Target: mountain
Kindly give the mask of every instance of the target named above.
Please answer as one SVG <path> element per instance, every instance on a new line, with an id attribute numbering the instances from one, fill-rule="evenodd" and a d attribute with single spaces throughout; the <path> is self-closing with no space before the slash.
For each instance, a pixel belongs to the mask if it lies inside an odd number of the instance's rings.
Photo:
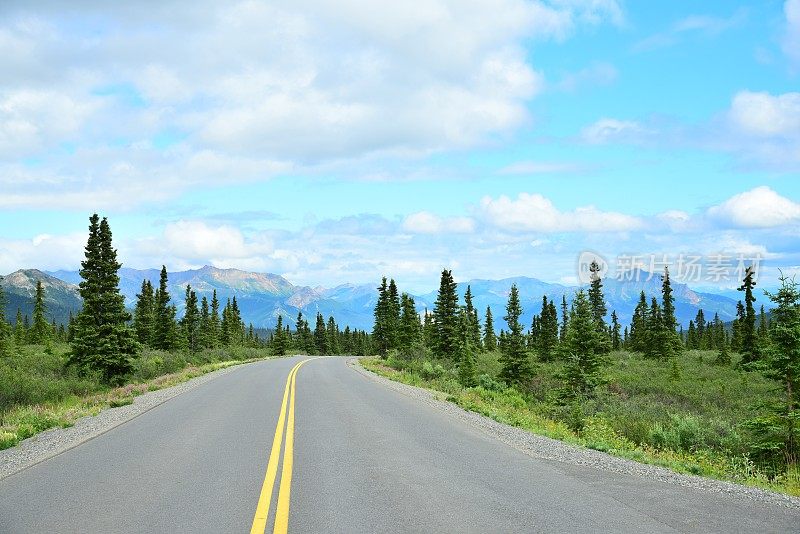
<path id="1" fill-rule="evenodd" d="M 45 293 L 45 300 L 48 321 L 54 320 L 59 324 L 67 324 L 70 312 L 77 313 L 82 307 L 82 301 L 77 286 L 35 269 L 27 269 L 14 272 L 2 278 L 0 283 L 6 296 L 6 304 L 5 311 L 7 319 L 13 323 L 18 309 L 25 315 L 32 318 L 35 292 L 37 281 L 41 280 Z"/>
<path id="2" fill-rule="evenodd" d="M 262 328 L 274 327 L 280 313 L 287 324 L 294 325 L 298 312 L 312 320 L 318 311 L 326 316 L 333 315 L 342 326 L 348 325 L 352 328 L 371 329 L 378 284 L 345 284 L 332 288 L 296 286 L 281 276 L 206 266 L 200 269 L 169 273 L 168 289 L 181 315 L 186 287 L 189 283 L 199 296 L 210 298 L 215 289 L 223 306 L 227 299 L 236 296 L 244 321 Z M 492 307 L 498 329 L 505 326 L 502 318 L 511 285 L 517 284 L 524 310 L 523 323 L 529 325 L 534 314 L 541 311 L 542 296 L 546 295 L 560 307 L 562 296 L 570 302 L 577 287 L 548 283 L 531 277 L 515 277 L 499 280 L 471 280 L 457 285 L 462 301 L 467 285 L 471 286 L 475 304 L 482 317 L 487 305 Z M 628 325 L 641 291 L 660 299 L 661 279 L 641 270 L 626 280 L 604 279 L 604 290 L 609 311 L 616 310 L 622 325 Z M 60 318 L 66 310 L 79 308 L 80 299 L 75 286 L 81 279 L 76 271 L 59 271 L 46 274 L 31 270 L 10 274 L 16 282 L 3 282 L 16 287 L 17 298 L 27 298 L 30 303 L 24 310 L 32 309 L 32 288 L 36 284 L 18 273 L 34 273 L 47 278 L 54 295 L 47 294 Z M 726 296 L 695 291 L 686 285 L 673 282 L 677 319 L 685 327 L 701 307 L 709 318 L 718 312 L 723 322 L 735 318 L 736 301 Z M 160 273 L 157 269 L 141 270 L 122 268 L 120 272 L 120 289 L 126 299 L 126 305 L 132 309 L 143 280 L 148 279 L 157 287 Z M 437 291 L 414 296 L 419 310 L 433 309 Z M 17 304 L 8 306 L 15 313 Z"/>

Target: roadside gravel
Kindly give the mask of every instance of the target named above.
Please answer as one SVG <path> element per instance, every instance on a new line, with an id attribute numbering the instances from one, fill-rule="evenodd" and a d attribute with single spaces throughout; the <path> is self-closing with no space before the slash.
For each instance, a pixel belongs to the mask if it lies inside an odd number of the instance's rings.
<path id="1" fill-rule="evenodd" d="M 377 381 L 389 388 L 424 402 L 466 422 L 505 443 L 532 457 L 582 466 L 586 466 L 634 476 L 646 477 L 672 484 L 699 489 L 705 491 L 725 494 L 735 498 L 740 498 L 800 510 L 800 498 L 717 480 L 677 473 L 667 468 L 645 464 L 613 456 L 606 453 L 569 444 L 547 437 L 533 434 L 523 429 L 504 424 L 477 413 L 468 411 L 453 403 L 444 400 L 445 394 L 391 380 L 376 374 L 362 367 L 357 358 L 350 358 L 347 363 L 356 371 Z"/>
<path id="2" fill-rule="evenodd" d="M 132 404 L 119 407 L 106 409 L 96 416 L 89 416 L 79 419 L 74 426 L 65 429 L 56 428 L 45 431 L 23 441 L 14 447 L 0 451 L 0 480 L 22 470 L 75 447 L 112 429 L 154 408 L 172 398 L 240 367 L 240 365 L 234 365 L 199 376 L 177 385 L 136 396 Z"/>

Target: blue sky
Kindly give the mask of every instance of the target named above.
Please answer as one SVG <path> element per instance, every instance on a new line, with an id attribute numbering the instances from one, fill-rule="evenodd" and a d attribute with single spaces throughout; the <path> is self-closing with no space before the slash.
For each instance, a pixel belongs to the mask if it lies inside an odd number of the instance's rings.
<path id="1" fill-rule="evenodd" d="M 613 265 L 617 256 L 683 255 L 761 257 L 763 286 L 773 285 L 779 269 L 796 273 L 800 256 L 800 0 L 757 2 L 641 2 L 605 0 L 386 2 L 351 0 L 334 4 L 314 0 L 234 3 L 163 1 L 157 7 L 82 0 L 64 10 L 60 2 L 10 2 L 0 5 L 0 230 L 0 273 L 26 267 L 76 269 L 81 256 L 88 216 L 95 211 L 109 217 L 122 260 L 127 266 L 184 269 L 210 264 L 283 274 L 294 283 L 330 286 L 345 282 L 373 282 L 386 273 L 413 291 L 433 288 L 440 268 L 451 267 L 458 279 L 526 275 L 573 284 L 578 256 L 584 249 L 600 253 Z M 697 280 L 698 286 L 733 286 L 735 280 Z"/>

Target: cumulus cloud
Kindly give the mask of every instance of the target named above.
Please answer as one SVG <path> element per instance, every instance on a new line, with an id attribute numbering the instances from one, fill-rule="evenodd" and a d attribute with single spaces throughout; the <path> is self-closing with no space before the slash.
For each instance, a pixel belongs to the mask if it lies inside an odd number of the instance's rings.
<path id="1" fill-rule="evenodd" d="M 741 91 L 734 96 L 729 114 L 732 122 L 742 133 L 758 137 L 777 137 L 788 136 L 800 138 L 800 93 L 792 92 L 774 96 L 765 92 L 759 92 Z"/>
<path id="2" fill-rule="evenodd" d="M 0 239 L 0 274 L 7 274 L 22 268 L 35 268 L 43 270 L 76 269 L 83 257 L 83 248 L 86 242 L 86 236 L 80 233 L 58 235 L 46 234 L 40 234 L 30 239 Z"/>
<path id="3" fill-rule="evenodd" d="M 401 159 L 475 145 L 528 123 L 528 102 L 544 89 L 543 77 L 529 61 L 527 47 L 532 39 L 568 39 L 581 25 L 622 24 L 623 14 L 616 0 L 478 1 L 373 2 L 350 0 L 333 4 L 316 0 L 266 2 L 245 0 L 223 6 L 216 2 L 168 0 L 146 8 L 89 0 L 67 9 L 55 2 L 36 4 L 11 0 L 0 4 L 0 72 L 0 167 L 20 164 L 19 157 L 33 157 L 39 167 L 20 170 L 6 188 L 15 205 L 35 205 L 37 199 L 69 190 L 68 183 L 81 182 L 84 196 L 122 189 L 107 172 L 123 161 L 130 164 L 132 178 L 148 185 L 139 196 L 130 190 L 117 195 L 127 203 L 150 200 L 147 189 L 169 189 L 168 195 L 204 181 L 193 171 L 208 175 L 208 155 L 233 164 L 225 174 L 207 178 L 214 183 L 270 178 L 270 168 L 313 170 L 321 165 L 378 156 Z M 181 152 L 161 162 L 158 139 L 178 139 Z M 24 183 L 47 173 L 53 176 L 47 191 L 32 190 Z M 129 149 L 152 152 L 137 161 L 127 161 Z M 63 22 L 76 11 L 83 22 L 80 27 Z"/>
<path id="4" fill-rule="evenodd" d="M 639 228 L 643 222 L 636 217 L 616 212 L 604 212 L 592 206 L 581 207 L 571 211 L 562 212 L 557 209 L 550 200 L 539 194 L 520 193 L 515 200 L 503 195 L 497 198 L 485 197 L 480 202 L 479 211 L 483 219 L 489 224 L 502 229 L 513 231 L 552 232 L 622 232 Z"/>
<path id="5" fill-rule="evenodd" d="M 709 208 L 708 213 L 709 217 L 720 222 L 744 228 L 765 228 L 776 227 L 800 222 L 800 204 L 780 195 L 766 185 L 733 196 L 720 205 Z"/>
<path id="6" fill-rule="evenodd" d="M 426 211 L 422 211 L 410 215 L 405 218 L 402 225 L 403 229 L 411 233 L 422 234 L 463 233 L 468 233 L 473 232 L 475 228 L 475 224 L 472 219 L 465 217 L 461 217 L 443 218 Z"/>

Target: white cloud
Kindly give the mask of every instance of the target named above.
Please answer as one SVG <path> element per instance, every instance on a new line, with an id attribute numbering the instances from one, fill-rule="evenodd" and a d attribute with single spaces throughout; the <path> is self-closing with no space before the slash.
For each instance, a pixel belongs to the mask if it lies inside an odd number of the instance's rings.
<path id="1" fill-rule="evenodd" d="M 741 91 L 734 96 L 729 113 L 730 118 L 733 123 L 742 133 L 758 137 L 771 137 L 790 136 L 800 138 L 800 93 L 792 92 L 774 96 L 765 92 L 759 92 Z"/>
<path id="2" fill-rule="evenodd" d="M 623 22 L 622 10 L 616 0 L 498 0 L 399 2 L 342 1 L 335 4 L 314 0 L 268 2 L 245 0 L 223 6 L 216 2 L 169 0 L 147 7 L 90 0 L 66 8 L 55 2 L 32 5 L 10 0 L 0 6 L 0 64 L 0 167 L 19 165 L 20 156 L 42 160 L 37 168 L 18 169 L 19 183 L 7 182 L 5 205 L 35 205 L 54 202 L 76 182 L 85 197 L 115 194 L 119 205 L 151 200 L 153 189 L 170 196 L 195 184 L 270 178 L 275 167 L 312 172 L 320 166 L 384 156 L 394 162 L 435 152 L 472 146 L 513 131 L 529 121 L 528 102 L 544 89 L 543 77 L 529 61 L 528 46 L 533 39 L 565 40 L 582 26 Z M 236 164 L 224 175 L 198 178 L 191 163 L 208 155 Z M 142 183 L 140 195 L 107 175 L 121 159 L 130 163 L 130 179 Z M 180 140 L 180 152 L 162 160 L 153 139 L 166 135 Z M 50 175 L 47 191 L 26 186 L 27 181 Z M 80 17 L 85 26 L 66 25 L 67 15 Z M 131 147 L 140 150 L 134 162 L 126 153 Z"/>
<path id="3" fill-rule="evenodd" d="M 708 215 L 712 219 L 739 227 L 748 228 L 767 228 L 800 223 L 800 204 L 780 195 L 767 186 L 763 186 L 735 195 L 719 205 L 709 208 Z"/>
<path id="4" fill-rule="evenodd" d="M 593 87 L 612 84 L 618 78 L 618 70 L 611 64 L 602 62 L 598 62 L 578 71 L 567 74 L 554 86 L 559 90 L 571 92 L 585 86 Z"/>
<path id="5" fill-rule="evenodd" d="M 421 211 L 408 216 L 403 220 L 402 228 L 406 231 L 417 234 L 467 233 L 472 233 L 475 229 L 475 224 L 472 219 L 465 217 L 461 217 L 443 218 L 426 211 Z"/>
<path id="6" fill-rule="evenodd" d="M 622 232 L 636 229 L 642 226 L 642 221 L 635 217 L 615 212 L 603 212 L 592 206 L 580 207 L 572 211 L 566 212 L 559 211 L 550 200 L 539 194 L 520 193 L 515 201 L 504 195 L 495 199 L 487 196 L 481 200 L 479 211 L 483 219 L 489 224 L 505 230 L 514 231 L 526 231 L 551 233 L 564 232 Z"/>
<path id="7" fill-rule="evenodd" d="M 800 66 L 800 0 L 786 0 L 784 7 L 784 11 L 786 18 L 786 27 L 783 42 L 783 50 L 795 66 Z"/>
<path id="8" fill-rule="evenodd" d="M 609 118 L 602 118 L 594 123 L 583 128 L 581 132 L 581 136 L 584 141 L 593 144 L 603 144 L 613 142 L 634 142 L 651 133 L 639 123 L 635 121 L 628 121 Z"/>
<path id="9" fill-rule="evenodd" d="M 41 234 L 29 239 L 0 239 L 0 274 L 7 274 L 22 268 L 35 268 L 43 270 L 76 269 L 83 258 L 83 248 L 86 242 L 86 236 L 82 233 L 60 235 Z"/>

